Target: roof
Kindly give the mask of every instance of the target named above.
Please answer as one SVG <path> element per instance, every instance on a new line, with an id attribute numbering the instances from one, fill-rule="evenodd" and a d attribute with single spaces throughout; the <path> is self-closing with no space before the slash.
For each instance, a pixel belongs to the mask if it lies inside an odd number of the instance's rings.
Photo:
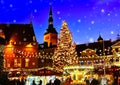
<path id="1" fill-rule="evenodd" d="M 49 33 L 53 33 L 58 34 L 56 30 L 53 26 L 53 24 L 50 24 L 46 30 L 46 33 L 45 31 L 44 35 Z"/>
<path id="2" fill-rule="evenodd" d="M 112 45 L 112 48 L 116 48 L 120 47 L 120 41 L 116 42 L 116 43 Z"/>
<path id="3" fill-rule="evenodd" d="M 51 33 L 58 34 L 56 30 L 53 25 L 53 24 L 52 11 L 52 7 L 50 7 L 49 20 L 48 18 L 49 23 L 48 27 L 45 33 L 44 34 L 44 35 L 47 34 Z"/>
<path id="4" fill-rule="evenodd" d="M 100 34 L 97 40 L 98 41 L 103 41 L 103 39 Z"/>
<path id="5" fill-rule="evenodd" d="M 0 24 L 0 29 L 2 29 L 5 35 L 5 38 L 6 42 L 31 42 L 36 41 L 36 39 L 34 31 L 32 26 L 30 25 L 32 24 Z M 33 38 L 34 36 L 34 40 Z"/>
<path id="6" fill-rule="evenodd" d="M 106 49 L 109 49 L 110 52 L 109 52 L 111 55 L 111 50 L 112 50 L 111 46 L 113 45 L 113 41 L 112 43 L 111 40 L 106 40 L 108 41 L 100 42 L 96 42 L 84 44 L 80 44 L 76 45 L 76 49 L 78 56 L 82 55 L 79 53 L 82 52 L 84 50 L 89 48 L 90 49 L 95 50 L 97 55 L 103 54 L 103 48 Z M 105 52 L 107 55 L 107 51 L 106 53 L 107 50 Z M 101 51 L 101 52 L 100 53 L 100 51 Z"/>

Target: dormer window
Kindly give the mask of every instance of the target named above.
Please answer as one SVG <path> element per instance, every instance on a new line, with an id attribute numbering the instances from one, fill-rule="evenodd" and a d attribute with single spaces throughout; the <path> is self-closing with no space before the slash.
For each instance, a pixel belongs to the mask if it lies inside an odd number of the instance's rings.
<path id="1" fill-rule="evenodd" d="M 0 33 L 3 32 L 2 28 L 1 30 L 0 28 Z"/>
<path id="2" fill-rule="evenodd" d="M 27 31 L 23 30 L 23 34 L 25 34 L 25 32 Z"/>
<path id="3" fill-rule="evenodd" d="M 0 37 L 5 38 L 5 37 L 4 33 L 2 29 L 0 29 Z"/>
<path id="4" fill-rule="evenodd" d="M 34 35 L 33 38 L 34 43 L 36 39 Z"/>
<path id="5" fill-rule="evenodd" d="M 25 38 L 23 38 L 23 41 L 27 41 L 27 39 Z"/>

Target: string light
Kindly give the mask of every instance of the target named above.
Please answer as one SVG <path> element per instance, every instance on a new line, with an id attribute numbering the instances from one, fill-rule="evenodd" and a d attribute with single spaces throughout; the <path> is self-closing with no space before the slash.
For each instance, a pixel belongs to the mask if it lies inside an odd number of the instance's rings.
<path id="1" fill-rule="evenodd" d="M 68 66 L 73 64 L 77 64 L 78 62 L 77 54 L 75 48 L 76 48 L 74 44 L 72 44 L 72 35 L 68 27 L 66 22 L 64 21 L 60 30 L 60 37 L 59 35 L 57 47 L 54 53 L 53 58 L 53 67 L 56 69 L 60 69 L 58 70 L 63 72 L 63 68 L 64 66 Z"/>
<path id="2" fill-rule="evenodd" d="M 25 57 L 26 56 L 26 57 L 35 57 L 35 58 L 41 58 L 42 59 L 46 58 L 46 59 L 52 59 L 52 57 L 49 57 L 53 55 L 53 53 L 45 53 L 45 52 L 29 52 L 29 51 L 18 50 L 18 49 L 15 49 L 15 48 L 13 49 L 13 54 L 12 55 L 8 55 L 8 54 L 6 55 L 4 54 L 4 56 L 10 57 L 11 56 L 11 57 L 15 57 L 15 53 L 17 56 L 16 57 Z M 18 56 L 18 55 L 20 55 Z M 49 54 L 49 55 L 48 55 Z"/>

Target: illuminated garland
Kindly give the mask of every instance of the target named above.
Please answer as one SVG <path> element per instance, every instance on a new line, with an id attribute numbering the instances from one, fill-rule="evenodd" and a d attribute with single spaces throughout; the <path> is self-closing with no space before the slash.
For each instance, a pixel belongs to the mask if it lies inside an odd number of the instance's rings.
<path id="1" fill-rule="evenodd" d="M 29 52 L 18 50 L 14 48 L 13 53 L 12 55 L 5 55 L 3 56 L 11 57 L 15 57 L 28 58 L 32 58 L 32 57 L 44 59 L 52 59 L 52 57 L 53 53 L 49 53 L 41 52 Z"/>
<path id="2" fill-rule="evenodd" d="M 59 69 L 59 70 L 63 71 L 63 68 L 66 64 L 68 66 L 69 65 L 78 63 L 77 53 L 75 47 L 76 46 L 72 44 L 72 35 L 68 27 L 66 22 L 64 21 L 62 25 L 62 28 L 60 30 L 60 35 L 58 41 L 57 47 L 54 53 L 53 58 L 53 66 L 55 69 Z"/>

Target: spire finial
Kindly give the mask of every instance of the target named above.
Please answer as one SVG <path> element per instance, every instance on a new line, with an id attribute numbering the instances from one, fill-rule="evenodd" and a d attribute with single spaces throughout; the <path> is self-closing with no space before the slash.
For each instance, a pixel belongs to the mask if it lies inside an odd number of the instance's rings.
<path id="1" fill-rule="evenodd" d="M 98 41 L 103 41 L 103 37 L 102 39 L 101 34 L 99 31 L 99 36 L 97 40 Z"/>
<path id="2" fill-rule="evenodd" d="M 99 36 L 101 36 L 101 32 L 99 32 Z"/>
<path id="3" fill-rule="evenodd" d="M 30 17 L 30 24 L 32 27 L 32 22 L 33 16 L 31 12 Z"/>
<path id="4" fill-rule="evenodd" d="M 49 15 L 52 16 L 52 0 L 49 4 L 50 6 L 50 10 Z"/>
<path id="5" fill-rule="evenodd" d="M 52 5 L 50 5 L 50 11 L 49 15 L 52 15 Z"/>
<path id="6" fill-rule="evenodd" d="M 49 24 L 53 24 L 52 12 L 52 5 L 50 5 L 50 9 L 49 16 Z"/>

